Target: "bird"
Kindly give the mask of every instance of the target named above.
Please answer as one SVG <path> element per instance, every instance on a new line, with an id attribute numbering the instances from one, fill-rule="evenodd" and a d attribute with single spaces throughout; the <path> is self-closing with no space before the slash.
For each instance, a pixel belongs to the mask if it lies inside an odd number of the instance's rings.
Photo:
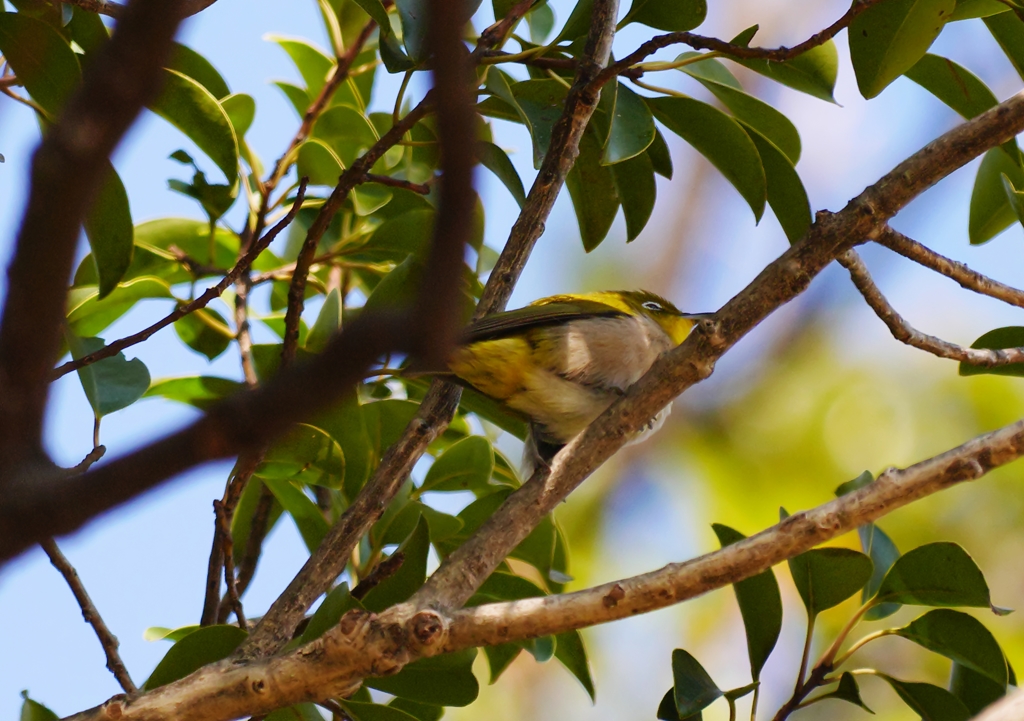
<path id="1" fill-rule="evenodd" d="M 522 470 L 527 477 L 539 463 L 549 465 L 555 454 L 589 425 L 649 369 L 658 356 L 682 343 L 699 320 L 711 317 L 706 313 L 683 313 L 665 298 L 644 290 L 621 290 L 547 296 L 522 308 L 490 314 L 468 325 L 446 365 L 457 381 L 493 399 L 530 424 Z M 650 421 L 632 442 L 655 432 L 668 414 L 667 408 Z"/>

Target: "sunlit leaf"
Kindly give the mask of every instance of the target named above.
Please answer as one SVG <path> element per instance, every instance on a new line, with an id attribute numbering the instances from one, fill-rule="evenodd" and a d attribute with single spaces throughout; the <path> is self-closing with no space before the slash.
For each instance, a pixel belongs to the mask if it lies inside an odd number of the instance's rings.
<path id="1" fill-rule="evenodd" d="M 982 244 L 993 238 L 1015 222 L 1017 216 L 1008 198 L 1002 177 L 1006 176 L 1014 188 L 1024 188 L 1024 172 L 1003 149 L 993 149 L 985 153 L 977 174 L 970 202 L 969 231 L 971 245 Z"/>
<path id="2" fill-rule="evenodd" d="M 1020 77 L 1024 80 L 1024 21 L 1015 12 L 1004 12 L 985 17 L 983 21 Z"/>
<path id="3" fill-rule="evenodd" d="M 205 356 L 211 361 L 223 353 L 231 344 L 234 334 L 228 326 L 226 319 L 213 309 L 203 308 L 185 316 L 174 323 L 175 330 L 179 338 L 191 349 Z"/>
<path id="4" fill-rule="evenodd" d="M 479 489 L 488 485 L 494 466 L 494 458 L 490 442 L 482 436 L 470 436 L 459 441 L 447 449 L 430 467 L 420 488 L 421 492 L 434 491 L 459 491 Z"/>
<path id="5" fill-rule="evenodd" d="M 235 131 L 236 137 L 240 139 L 247 133 L 254 119 L 256 108 L 255 101 L 250 95 L 242 93 L 235 93 L 222 98 L 220 101 Z"/>
<path id="6" fill-rule="evenodd" d="M 114 290 L 131 265 L 134 249 L 134 232 L 127 191 L 115 170 L 108 164 L 104 180 L 84 222 L 84 228 L 89 242 L 99 281 L 99 297 L 102 298 Z"/>
<path id="7" fill-rule="evenodd" d="M 47 23 L 22 13 L 2 12 L 0 16 L 0 52 L 32 98 L 54 118 L 78 83 L 81 75 L 79 64 L 75 53 L 57 30 Z"/>
<path id="8" fill-rule="evenodd" d="M 212 94 L 214 98 L 221 100 L 230 94 L 229 87 L 221 75 L 216 69 L 206 58 L 196 51 L 180 43 L 174 43 L 170 58 L 165 67 L 183 74 L 196 81 Z"/>
<path id="9" fill-rule="evenodd" d="M 201 667 L 227 657 L 248 635 L 244 630 L 232 625 L 214 625 L 201 628 L 187 635 L 172 646 L 158 664 L 143 686 L 143 690 L 149 691 L 177 680 L 183 678 Z"/>
<path id="10" fill-rule="evenodd" d="M 58 721 L 59 717 L 57 714 L 44 705 L 28 697 L 27 691 L 22 691 L 22 695 L 23 701 L 20 712 L 20 721 Z"/>
<path id="11" fill-rule="evenodd" d="M 835 102 L 833 95 L 838 69 L 838 54 L 833 40 L 829 41 L 819 46 L 815 47 L 788 61 L 776 62 L 765 60 L 746 60 L 730 59 L 737 63 L 789 87 L 826 101 Z M 733 41 L 746 45 L 750 39 L 740 42 L 743 38 L 738 38 Z"/>
<path id="12" fill-rule="evenodd" d="M 122 352 L 78 369 L 78 373 L 83 389 L 96 417 L 99 418 L 131 405 L 145 394 L 150 382 L 150 374 L 144 363 L 138 358 L 128 361 Z M 78 359 L 101 350 L 106 346 L 102 338 L 80 337 L 69 331 L 64 335 L 73 358 Z"/>
<path id="13" fill-rule="evenodd" d="M 633 0 L 630 9 L 617 27 L 621 27 L 631 22 L 637 22 L 659 30 L 672 31 L 687 31 L 698 27 L 705 19 L 707 12 L 707 0 Z"/>
<path id="14" fill-rule="evenodd" d="M 160 397 L 193 406 L 201 410 L 206 410 L 218 401 L 242 389 L 245 385 L 237 381 L 225 378 L 209 376 L 194 376 L 190 377 L 163 379 L 153 382 L 145 393 L 143 397 Z"/>

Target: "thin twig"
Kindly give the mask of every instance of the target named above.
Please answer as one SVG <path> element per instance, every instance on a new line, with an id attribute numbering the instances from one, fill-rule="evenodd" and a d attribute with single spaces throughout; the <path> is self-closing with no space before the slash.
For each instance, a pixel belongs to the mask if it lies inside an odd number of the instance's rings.
<path id="1" fill-rule="evenodd" d="M 231 608 L 234 612 L 240 628 L 247 631 L 247 625 L 236 581 L 233 559 L 233 545 L 231 535 L 231 520 L 224 503 L 214 500 L 214 508 L 222 540 L 222 550 L 224 578 L 227 590 L 226 597 Z"/>
<path id="2" fill-rule="evenodd" d="M 875 284 L 862 260 L 852 249 L 836 259 L 849 271 L 851 279 L 868 305 L 886 325 L 894 337 L 901 342 L 940 357 L 984 367 L 997 367 L 1017 363 L 1024 363 L 1024 348 L 986 349 L 965 348 L 937 337 L 921 333 L 896 312 Z"/>
<path id="3" fill-rule="evenodd" d="M 91 12 L 115 18 L 119 18 L 123 14 L 125 6 L 119 3 L 111 2 L 107 0 L 63 0 L 67 3 L 88 12 Z"/>
<path id="4" fill-rule="evenodd" d="M 1024 291 L 999 282 L 971 269 L 963 263 L 947 258 L 887 226 L 874 241 L 921 265 L 950 278 L 966 289 L 1000 300 L 1014 306 L 1024 308 Z"/>
<path id="5" fill-rule="evenodd" d="M 367 173 L 365 177 L 365 182 L 372 182 L 387 186 L 406 189 L 422 195 L 430 195 L 430 186 L 427 184 L 416 183 L 406 180 L 383 175 Z"/>
<path id="6" fill-rule="evenodd" d="M 320 239 L 308 233 L 297 257 L 288 293 L 285 327 L 281 355 L 281 362 L 286 367 L 293 362 L 297 350 L 301 317 L 303 310 L 307 277 Z M 302 182 L 304 187 L 309 178 L 303 178 Z"/>
<path id="7" fill-rule="evenodd" d="M 398 571 L 406 559 L 403 551 L 396 551 L 392 555 L 380 562 L 352 589 L 351 594 L 356 599 L 362 599 L 375 587 Z"/>
<path id="8" fill-rule="evenodd" d="M 106 625 L 87 592 L 76 570 L 60 550 L 55 541 L 51 538 L 40 543 L 54 567 L 61 573 L 75 597 L 80 607 L 85 621 L 91 625 L 104 651 L 106 658 L 106 665 L 126 693 L 133 693 L 138 690 L 131 678 L 118 652 L 119 642 Z"/>

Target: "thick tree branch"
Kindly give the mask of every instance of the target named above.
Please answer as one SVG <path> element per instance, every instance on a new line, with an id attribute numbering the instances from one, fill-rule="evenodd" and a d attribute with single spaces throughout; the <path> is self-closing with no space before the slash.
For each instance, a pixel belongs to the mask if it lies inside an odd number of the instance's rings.
<path id="1" fill-rule="evenodd" d="M 33 156 L 29 198 L 17 239 L 14 257 L 8 269 L 7 293 L 0 328 L 0 469 L 3 482 L 15 475 L 22 464 L 47 465 L 40 441 L 50 368 L 59 350 L 61 324 L 64 318 L 66 289 L 83 220 L 109 170 L 109 156 L 142 108 L 159 93 L 160 73 L 171 48 L 171 42 L 180 21 L 177 4 L 148 0 L 133 0 L 112 39 L 85 69 L 82 85 L 75 92 Z"/>
<path id="2" fill-rule="evenodd" d="M 873 281 L 865 265 L 855 251 L 849 250 L 836 259 L 848 270 L 854 284 L 868 305 L 885 324 L 895 338 L 901 342 L 940 357 L 964 362 L 984 367 L 995 367 L 1024 362 L 1024 348 L 986 349 L 965 348 L 937 337 L 925 334 L 917 330 L 898 313 L 887 300 Z"/>
<path id="3" fill-rule="evenodd" d="M 284 655 L 245 664 L 230 659 L 206 667 L 181 680 L 129 700 L 116 698 L 99 707 L 72 717 L 72 721 L 159 721 L 171 718 L 210 721 L 260 714 L 304 700 L 322 698 L 349 690 L 368 675 L 389 675 L 416 658 L 478 646 L 524 640 L 603 623 L 670 606 L 744 579 L 921 498 L 981 476 L 1024 455 L 1024 421 L 1020 421 L 902 470 L 889 468 L 872 484 L 811 510 L 794 514 L 775 526 L 730 546 L 683 563 L 671 564 L 659 570 L 574 593 L 484 605 L 453 612 L 450 616 L 404 603 L 378 615 L 353 610 L 319 639 Z"/>
<path id="4" fill-rule="evenodd" d="M 115 18 L 120 18 L 125 14 L 126 5 L 108 0 L 62 0 L 85 11 L 104 15 Z M 181 16 L 183 18 L 195 15 L 215 3 L 217 0 L 179 0 Z"/>
<path id="5" fill-rule="evenodd" d="M 137 690 L 118 652 L 119 642 L 106 625 L 87 592 L 75 568 L 63 554 L 53 539 L 45 539 L 40 544 L 55 568 L 61 573 L 75 597 L 81 609 L 84 620 L 91 625 L 103 649 L 106 659 L 106 665 L 126 693 L 133 693 Z"/>
<path id="6" fill-rule="evenodd" d="M 968 290 L 1000 300 L 1014 306 L 1024 308 L 1024 291 L 999 282 L 973 270 L 964 264 L 941 255 L 887 226 L 875 239 L 875 242 L 921 265 L 950 278 Z"/>
<path id="7" fill-rule="evenodd" d="M 464 603 L 514 547 L 581 482 L 679 394 L 710 375 L 717 360 L 769 314 L 804 291 L 812 279 L 840 253 L 878 235 L 892 216 L 928 187 L 978 155 L 1024 131 L 1024 94 L 1018 94 L 987 112 L 951 130 L 903 162 L 835 214 L 821 212 L 806 235 L 760 273 L 757 278 L 716 313 L 713 319 L 697 329 L 682 345 L 659 358 L 649 372 L 555 457 L 550 469 L 541 468 L 496 511 L 470 539 L 452 553 L 414 597 L 415 604 L 454 608 Z"/>

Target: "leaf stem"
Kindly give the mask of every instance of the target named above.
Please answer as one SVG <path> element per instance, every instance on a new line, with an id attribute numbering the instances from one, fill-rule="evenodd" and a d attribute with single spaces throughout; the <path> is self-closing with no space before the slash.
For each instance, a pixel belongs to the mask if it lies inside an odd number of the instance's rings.
<path id="1" fill-rule="evenodd" d="M 868 634 L 857 641 L 843 654 L 834 659 L 831 663 L 832 668 L 840 666 L 848 660 L 855 652 L 868 643 L 879 638 L 896 634 L 897 629 L 890 628 L 884 629 Z"/>
<path id="2" fill-rule="evenodd" d="M 717 51 L 712 51 L 707 53 L 701 54 L 683 59 L 678 59 L 674 61 L 655 61 L 639 63 L 631 68 L 641 70 L 645 72 L 651 72 L 677 69 L 713 58 L 722 57 L 724 53 Z"/>

